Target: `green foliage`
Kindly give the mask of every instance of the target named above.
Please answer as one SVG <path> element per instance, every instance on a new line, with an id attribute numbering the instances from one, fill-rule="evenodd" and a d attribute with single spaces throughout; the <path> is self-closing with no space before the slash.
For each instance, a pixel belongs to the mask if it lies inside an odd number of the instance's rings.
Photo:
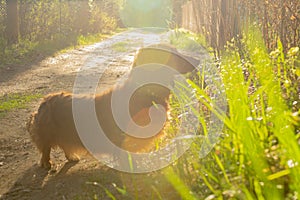
<path id="1" fill-rule="evenodd" d="M 169 181 L 184 200 L 196 200 L 197 198 L 192 195 L 189 189 L 178 176 L 173 170 L 171 167 L 168 167 L 168 168 L 164 170 L 164 174 L 167 180 Z"/>
<path id="2" fill-rule="evenodd" d="M 71 35 L 67 37 L 62 37 L 58 36 L 52 40 L 45 40 L 38 42 L 34 42 L 27 40 L 21 40 L 18 44 L 5 48 L 4 54 L 0 54 L 0 68 L 9 65 L 24 65 L 36 61 L 45 57 L 46 56 L 52 55 L 57 52 L 64 51 L 68 49 L 78 47 L 78 46 L 92 44 L 100 41 L 108 37 L 111 34 L 103 34 L 99 34 L 81 35 L 77 36 L 75 35 Z"/>
<path id="3" fill-rule="evenodd" d="M 8 95 L 7 95 L 0 97 L 0 114 L 3 114 L 11 110 L 16 109 L 26 108 L 26 105 L 31 101 L 42 97 L 42 95 L 40 94 L 10 94 Z"/>
<path id="4" fill-rule="evenodd" d="M 16 44 L 15 44 L 11 46 L 8 48 L 4 48 L 3 50 L 3 54 L 0 55 L 0 68 L 7 65 L 16 64 L 20 64 L 25 61 L 23 60 L 25 59 L 26 61 L 28 56 L 29 58 L 29 54 L 34 51 L 37 47 L 38 42 L 31 42 L 27 40 L 23 40 Z"/>
<path id="5" fill-rule="evenodd" d="M 187 188 L 201 199 L 298 199 L 300 194 L 300 172 L 299 165 L 300 161 L 299 134 L 299 93 L 295 92 L 299 89 L 298 63 L 299 47 L 291 48 L 286 55 L 279 41 L 278 49 L 268 54 L 259 31 L 251 29 L 244 36 L 242 43 L 243 49 L 237 48 L 241 45 L 234 40 L 228 44 L 227 49 L 219 64 L 219 69 L 226 92 L 228 108 L 228 113 L 224 113 L 215 106 L 213 101 L 207 94 L 208 90 L 196 84 L 189 82 L 199 101 L 224 122 L 225 126 L 223 130 L 221 141 L 217 144 L 207 157 L 200 159 L 198 154 L 202 144 L 196 138 L 189 152 L 178 161 L 177 165 L 173 167 L 172 173 L 166 173 L 167 178 L 173 185 L 177 184 L 175 188 L 180 194 L 185 194 Z M 203 116 L 199 109 L 199 122 Z M 176 180 L 169 177 L 177 176 Z M 176 187 L 179 185 L 185 184 L 183 187 Z"/>
<path id="6" fill-rule="evenodd" d="M 175 30 L 170 36 L 170 43 L 176 47 L 176 48 L 184 50 L 195 51 L 199 50 L 199 44 L 205 46 L 206 46 L 205 38 L 200 35 L 198 35 L 183 29 L 175 29 Z"/>
<path id="7" fill-rule="evenodd" d="M 296 111 L 300 109 L 300 102 L 299 89 L 300 85 L 299 81 L 300 73 L 300 68 L 299 47 L 293 47 L 288 50 L 286 55 L 284 54 L 284 50 L 281 42 L 280 39 L 277 43 L 278 48 L 270 53 L 272 64 L 277 72 L 276 74 L 279 86 L 283 86 L 282 88 L 283 96 L 286 101 L 287 102 L 289 107 L 293 107 L 293 111 Z"/>
<path id="8" fill-rule="evenodd" d="M 121 5 L 119 0 L 109 1 L 83 1 L 45 0 L 33 1 L 18 1 L 19 17 L 19 44 L 8 45 L 5 37 L 6 25 L 6 1 L 0 1 L 0 67 L 13 64 L 24 64 L 44 55 L 50 55 L 59 50 L 71 46 L 89 44 L 101 37 L 101 34 L 109 34 L 117 28 L 118 10 Z"/>
<path id="9" fill-rule="evenodd" d="M 108 35 L 100 34 L 96 34 L 92 35 L 89 35 L 85 36 L 81 35 L 77 37 L 77 45 L 85 45 L 92 44 L 98 42 L 99 42 L 107 37 L 108 37 Z"/>
<path id="10" fill-rule="evenodd" d="M 45 0 L 40 0 L 35 2 L 28 1 L 20 3 L 20 33 L 22 38 L 29 38 L 34 41 L 38 40 L 51 39 L 58 34 L 68 35 L 83 34 L 83 35 L 107 32 L 115 29 L 118 10 L 118 5 L 115 5 L 115 1 L 61 1 L 57 0 L 53 1 Z"/>
<path id="11" fill-rule="evenodd" d="M 126 52 L 127 50 L 127 48 L 126 48 L 128 44 L 128 42 L 122 41 L 123 42 L 118 42 L 113 44 L 112 46 L 113 50 L 117 51 L 118 52 Z"/>
<path id="12" fill-rule="evenodd" d="M 115 16 L 111 16 L 111 13 L 103 12 L 98 5 L 94 5 L 91 10 L 91 18 L 89 22 L 89 26 L 91 30 L 91 32 L 98 33 L 96 32 L 108 33 L 112 30 L 115 30 L 117 27 L 117 23 L 115 18 L 113 17 Z"/>

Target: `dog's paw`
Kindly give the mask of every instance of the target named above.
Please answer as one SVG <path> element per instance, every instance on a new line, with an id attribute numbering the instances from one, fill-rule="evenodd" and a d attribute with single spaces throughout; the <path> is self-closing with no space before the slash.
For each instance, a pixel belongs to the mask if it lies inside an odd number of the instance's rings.
<path id="1" fill-rule="evenodd" d="M 74 154 L 75 155 L 66 155 L 67 160 L 70 162 L 79 162 L 80 158 L 80 157 Z"/>

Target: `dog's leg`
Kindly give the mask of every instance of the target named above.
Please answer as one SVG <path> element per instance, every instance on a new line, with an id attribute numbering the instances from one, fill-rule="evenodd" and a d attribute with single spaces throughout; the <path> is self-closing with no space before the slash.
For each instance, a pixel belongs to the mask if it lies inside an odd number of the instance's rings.
<path id="1" fill-rule="evenodd" d="M 42 156 L 40 164 L 41 166 L 42 167 L 46 169 L 50 169 L 51 168 L 50 155 L 51 147 L 47 146 L 48 147 L 44 147 L 42 151 Z"/>

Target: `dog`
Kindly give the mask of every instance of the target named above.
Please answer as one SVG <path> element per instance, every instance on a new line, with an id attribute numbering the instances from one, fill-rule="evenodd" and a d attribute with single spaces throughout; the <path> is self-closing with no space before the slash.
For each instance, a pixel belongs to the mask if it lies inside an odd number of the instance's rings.
<path id="1" fill-rule="evenodd" d="M 50 94 L 44 98 L 38 109 L 38 111 L 32 114 L 28 123 L 27 124 L 27 129 L 30 134 L 32 140 L 36 145 L 42 156 L 40 163 L 43 168 L 51 168 L 50 157 L 51 148 L 60 147 L 64 151 L 66 158 L 70 161 L 79 161 L 80 155 L 86 152 L 86 150 L 80 139 L 75 126 L 72 110 L 72 101 L 76 100 L 83 101 L 94 101 L 96 110 L 97 118 L 102 129 L 106 136 L 117 146 L 122 147 L 122 144 L 125 137 L 123 131 L 119 128 L 114 119 L 111 107 L 112 92 L 122 91 L 131 81 L 127 81 L 123 86 L 114 88 L 97 95 L 95 97 L 89 96 L 74 95 L 70 93 L 64 92 Z M 163 106 L 167 111 L 168 109 L 167 99 L 169 95 L 169 91 L 162 92 L 155 96 L 146 96 L 150 93 L 141 90 L 134 93 L 131 99 L 129 108 L 131 116 L 135 116 L 138 111 L 152 106 L 154 102 Z"/>
<path id="2" fill-rule="evenodd" d="M 50 94 L 45 97 L 39 107 L 37 112 L 34 112 L 27 123 L 27 129 L 33 142 L 41 153 L 42 155 L 40 162 L 41 167 L 48 169 L 51 168 L 50 153 L 52 148 L 59 147 L 64 151 L 66 158 L 70 161 L 78 161 L 81 154 L 87 152 L 77 132 L 72 111 L 72 102 L 76 100 L 84 102 L 93 101 L 95 104 L 97 119 L 104 133 L 111 142 L 117 146 L 132 152 L 144 152 L 147 148 L 149 151 L 149 144 L 162 135 L 163 135 L 163 127 L 157 135 L 146 139 L 127 136 L 118 126 L 114 118 L 112 108 L 112 97 L 113 93 L 121 93 L 125 91 L 129 88 L 139 83 L 140 78 L 131 71 L 126 81 L 120 85 L 111 88 L 101 93 L 94 96 L 90 95 L 77 95 L 66 92 L 62 92 Z M 144 85 L 136 90 L 131 97 L 129 103 L 129 110 L 133 121 L 142 126 L 146 126 L 149 122 L 149 108 L 154 104 L 161 105 L 165 111 L 169 111 L 168 99 L 171 93 L 170 89 L 163 86 L 152 83 Z M 169 50 L 166 47 L 155 50 L 153 45 L 152 47 L 143 48 L 138 51 L 132 66 L 134 68 L 140 65 L 154 62 L 170 66 L 181 73 L 191 72 L 195 69 L 194 65 L 183 59 L 179 54 L 175 48 L 168 46 Z M 143 69 L 148 76 L 156 76 L 160 73 L 160 69 L 152 70 Z M 166 81 L 172 83 L 174 74 L 170 73 L 165 76 Z M 102 152 L 107 154 L 104 147 Z M 130 123 L 128 120 L 128 126 L 131 127 Z M 167 112 L 165 112 L 166 117 L 167 119 Z"/>

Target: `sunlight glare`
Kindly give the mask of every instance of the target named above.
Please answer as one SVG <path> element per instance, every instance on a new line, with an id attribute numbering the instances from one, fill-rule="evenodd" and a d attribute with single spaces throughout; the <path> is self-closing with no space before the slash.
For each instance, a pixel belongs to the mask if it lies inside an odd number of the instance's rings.
<path id="1" fill-rule="evenodd" d="M 124 26 L 129 27 L 167 27 L 167 22 L 171 20 L 172 13 L 170 12 L 172 5 L 170 0 L 150 0 L 152 1 L 146 0 L 127 0 L 124 5 L 122 10 L 120 10 L 120 14 L 122 22 L 123 22 Z"/>

